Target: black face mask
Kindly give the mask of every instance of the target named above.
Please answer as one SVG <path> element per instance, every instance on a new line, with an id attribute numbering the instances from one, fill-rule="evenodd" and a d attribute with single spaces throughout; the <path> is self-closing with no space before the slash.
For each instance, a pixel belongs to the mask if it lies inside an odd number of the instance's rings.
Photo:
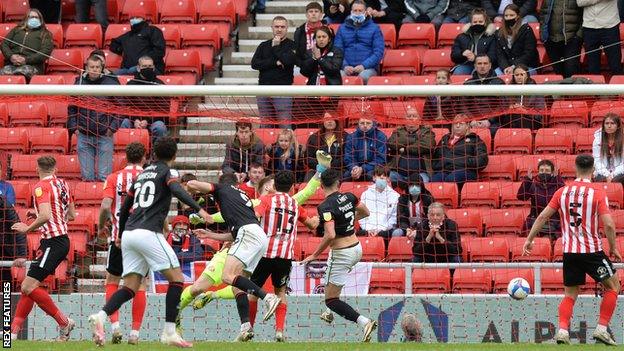
<path id="1" fill-rule="evenodd" d="M 507 20 L 508 19 L 504 20 L 505 25 L 507 28 L 511 28 L 512 27 L 517 23 L 517 19 L 511 19 Z"/>
<path id="2" fill-rule="evenodd" d="M 538 179 L 543 183 L 547 183 L 551 181 L 552 177 L 552 175 L 550 174 L 542 173 L 537 175 Z"/>
<path id="3" fill-rule="evenodd" d="M 140 70 L 140 73 L 143 78 L 148 81 L 152 81 L 156 78 L 156 74 L 154 70 L 154 68 L 144 68 Z"/>
<path id="4" fill-rule="evenodd" d="M 476 25 L 472 25 L 471 28 L 470 28 L 473 33 L 478 34 L 482 34 L 485 30 L 486 29 L 485 25 L 479 24 L 474 24 Z"/>

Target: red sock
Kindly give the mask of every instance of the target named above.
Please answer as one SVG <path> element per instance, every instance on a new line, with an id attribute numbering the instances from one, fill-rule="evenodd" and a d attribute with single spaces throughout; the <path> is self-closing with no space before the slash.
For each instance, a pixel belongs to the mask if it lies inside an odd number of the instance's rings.
<path id="1" fill-rule="evenodd" d="M 287 311 L 287 304 L 283 303 L 280 303 L 277 308 L 275 314 L 276 322 L 275 327 L 276 331 L 283 331 L 284 329 L 285 322 Z"/>
<path id="2" fill-rule="evenodd" d="M 562 300 L 559 306 L 559 329 L 569 330 L 570 320 L 572 316 L 575 302 L 573 298 L 566 296 Z"/>
<path id="3" fill-rule="evenodd" d="M 11 332 L 16 334 L 19 333 L 22 328 L 23 323 L 31 311 L 34 305 L 34 301 L 26 295 L 22 294 L 20 298 L 16 307 L 15 314 L 11 327 Z"/>
<path id="4" fill-rule="evenodd" d="M 105 301 L 108 302 L 111 297 L 118 289 L 118 284 L 112 283 L 110 283 L 105 285 Z M 119 313 L 120 312 L 116 311 L 111 315 L 109 316 L 111 323 L 114 323 L 119 321 Z"/>
<path id="5" fill-rule="evenodd" d="M 146 292 L 143 290 L 138 290 L 133 299 L 132 308 L 132 330 L 140 330 L 146 307 Z"/>
<path id="6" fill-rule="evenodd" d="M 51 298 L 47 292 L 47 291 L 40 287 L 39 287 L 30 292 L 29 296 L 44 312 L 54 318 L 61 327 L 67 326 L 68 322 L 67 317 L 60 311 Z"/>
<path id="7" fill-rule="evenodd" d="M 250 298 L 249 303 L 249 313 L 250 323 L 252 327 L 254 326 L 257 312 L 257 308 L 258 302 L 257 300 L 251 300 Z"/>
<path id="8" fill-rule="evenodd" d="M 612 290 L 607 290 L 603 292 L 603 296 L 600 307 L 600 314 L 598 324 L 605 326 L 609 326 L 608 325 L 611 319 L 613 313 L 616 307 L 617 299 L 618 295 L 616 291 Z"/>

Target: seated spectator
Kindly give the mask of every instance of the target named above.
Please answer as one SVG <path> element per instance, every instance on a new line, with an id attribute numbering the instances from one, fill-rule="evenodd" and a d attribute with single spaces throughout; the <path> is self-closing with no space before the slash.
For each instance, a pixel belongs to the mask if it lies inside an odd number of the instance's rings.
<path id="1" fill-rule="evenodd" d="M 430 125 L 423 125 L 422 120 L 415 109 L 409 108 L 406 112 L 405 121 L 402 121 L 403 126 L 399 126 L 392 134 L 387 144 L 389 160 L 388 167 L 390 170 L 390 178 L 392 182 L 403 181 L 407 180 L 412 174 L 419 174 L 424 182 L 428 182 L 432 172 L 431 161 L 432 153 L 435 147 L 435 136 Z"/>
<path id="2" fill-rule="evenodd" d="M 410 229 L 415 229 L 427 216 L 429 207 L 435 200 L 430 192 L 424 185 L 420 176 L 416 174 L 412 174 L 409 179 L 398 183 L 398 186 L 402 193 L 399 198 L 398 205 L 398 227 L 402 231 L 402 235 L 406 235 Z"/>
<path id="3" fill-rule="evenodd" d="M 542 127 L 542 115 L 530 111 L 543 111 L 547 108 L 544 97 L 540 95 L 521 95 L 519 96 L 511 96 L 506 99 L 509 104 L 509 108 L 516 113 L 504 115 L 500 117 L 500 127 L 515 128 L 528 128 L 532 130 L 536 130 Z M 517 84 L 524 85 L 522 84 L 533 85 L 537 83 L 529 75 L 529 68 L 522 64 L 518 64 L 514 69 L 510 84 L 515 85 Z"/>
<path id="4" fill-rule="evenodd" d="M 492 21 L 497 23 L 501 23 L 505 21 L 504 15 L 505 11 L 508 6 L 513 5 L 518 8 L 518 15 L 521 17 L 522 23 L 529 23 L 538 22 L 536 9 L 537 5 L 536 0 L 515 0 L 511 1 L 493 0 L 482 0 L 481 5 L 486 11 L 487 14 Z"/>
<path id="5" fill-rule="evenodd" d="M 258 186 L 259 182 L 265 177 L 265 171 L 263 165 L 258 163 L 252 163 L 249 168 L 249 171 L 247 177 L 248 181 L 244 182 L 239 185 L 239 189 L 243 190 L 249 197 L 251 199 L 255 199 L 260 197 Z"/>
<path id="6" fill-rule="evenodd" d="M 363 181 L 372 180 L 373 176 L 373 172 L 376 166 L 382 166 L 386 164 L 387 137 L 377 126 L 377 124 L 367 117 L 361 117 L 358 122 L 358 126 L 354 132 L 348 136 L 345 145 L 345 158 L 346 170 L 342 179 L 354 181 Z"/>
<path id="7" fill-rule="evenodd" d="M 458 97 L 450 96 L 441 96 L 430 96 L 426 97 L 424 107 L 424 114 L 423 119 L 427 121 L 449 121 L 457 114 L 455 113 L 457 102 L 459 101 Z M 451 72 L 446 69 L 441 69 L 436 72 L 436 85 L 448 85 L 452 84 Z"/>
<path id="8" fill-rule="evenodd" d="M 325 16 L 322 21 L 329 24 L 342 24 L 350 13 L 351 11 L 351 5 L 354 0 L 323 0 L 323 5 Z"/>
<path id="9" fill-rule="evenodd" d="M 601 74 L 601 53 L 604 51 L 611 75 L 622 75 L 622 59 L 620 29 L 620 21 L 618 11 L 618 0 L 577 0 L 577 5 L 582 8 L 583 17 L 582 22 L 582 29 L 584 46 L 588 73 L 593 74 Z"/>
<path id="10" fill-rule="evenodd" d="M 145 14 L 137 13 L 130 15 L 129 21 L 131 26 L 131 30 L 112 40 L 110 46 L 110 51 L 114 53 L 122 56 L 121 68 L 115 72 L 119 75 L 135 74 L 139 70 L 137 64 L 140 57 L 147 56 L 153 59 L 156 73 L 163 74 L 165 67 L 164 61 L 166 46 L 163 34 L 160 28 L 151 25 L 146 21 Z"/>
<path id="11" fill-rule="evenodd" d="M 458 75 L 469 75 L 474 71 L 477 57 L 484 54 L 490 58 L 490 62 L 496 63 L 496 49 L 495 26 L 491 24 L 483 9 L 474 9 L 471 14 L 470 24 L 465 25 L 462 33 L 457 36 L 452 47 L 451 56 L 452 61 L 457 65 L 453 69 L 453 74 Z"/>
<path id="12" fill-rule="evenodd" d="M 204 260 L 204 250 L 199 239 L 189 231 L 189 227 L 190 225 L 188 217 L 179 215 L 174 217 L 171 223 L 172 230 L 167 237 L 167 241 L 174 251 L 181 265 Z"/>
<path id="13" fill-rule="evenodd" d="M 373 19 L 375 23 L 385 23 L 394 24 L 397 34 L 399 31 L 403 20 L 407 11 L 405 5 L 404 1 L 396 0 L 366 0 L 367 9 L 366 10 L 368 15 Z"/>
<path id="14" fill-rule="evenodd" d="M 446 217 L 444 205 L 438 202 L 435 202 L 430 205 L 428 210 L 427 219 L 423 220 L 414 230 L 408 230 L 407 237 L 413 240 L 414 243 L 412 248 L 414 256 L 413 262 L 420 263 L 460 263 L 462 254 L 461 241 L 456 222 Z"/>
<path id="15" fill-rule="evenodd" d="M 403 23 L 433 23 L 438 27 L 442 24 L 443 14 L 449 4 L 448 0 L 407 0 L 404 2 L 406 9 L 406 15 L 403 20 Z"/>
<path id="16" fill-rule="evenodd" d="M 582 29 L 583 17 L 583 10 L 577 4 L 577 0 L 544 0 L 539 12 L 540 16 L 540 35 L 550 61 L 555 73 L 567 78 L 580 72 L 580 57 L 583 33 Z"/>
<path id="17" fill-rule="evenodd" d="M 327 27 L 323 26 L 315 29 L 315 43 L 313 47 L 305 52 L 301 64 L 301 74 L 308 78 L 307 85 L 342 85 L 341 70 L 344 55 L 341 49 L 334 47 L 334 39 L 332 31 Z"/>
<path id="18" fill-rule="evenodd" d="M 608 113 L 605 117 L 602 123 L 602 127 L 595 132 L 592 151 L 595 169 L 594 174 L 594 180 L 601 182 L 624 182 L 624 169 L 623 150 L 624 139 L 622 125 L 620 117 L 614 113 Z"/>
<path id="19" fill-rule="evenodd" d="M 397 206 L 399 198 L 399 194 L 389 185 L 387 173 L 386 169 L 382 166 L 376 166 L 374 171 L 373 184 L 362 193 L 361 202 L 366 205 L 370 213 L 368 217 L 359 220 L 360 228 L 358 235 L 379 236 L 383 237 L 387 241 L 392 237 L 402 235 L 402 230 L 396 228 L 397 224 Z"/>
<path id="20" fill-rule="evenodd" d="M 120 123 L 118 116 L 105 112 L 100 112 L 86 108 L 73 105 L 69 105 L 67 127 L 71 136 L 74 131 L 78 135 L 77 143 L 77 150 L 83 181 L 105 181 L 107 176 L 112 172 L 113 160 L 113 135 L 119 127 Z M 75 78 L 75 85 L 120 85 L 118 80 L 103 74 L 105 63 L 99 55 L 91 55 L 86 62 L 86 72 Z M 98 97 L 104 101 L 107 97 Z M 96 157 L 97 161 L 97 174 L 96 171 Z"/>
<path id="21" fill-rule="evenodd" d="M 2 42 L 2 53 L 4 57 L 5 65 L 0 72 L 3 75 L 24 75 L 28 82 L 32 76 L 38 74 L 45 74 L 45 63 L 52 52 L 53 48 L 53 38 L 51 32 L 47 30 L 41 12 L 36 9 L 30 9 L 22 22 L 12 29 L 11 29 Z"/>
<path id="22" fill-rule="evenodd" d="M 90 10 L 93 5 L 94 11 L 95 19 L 102 27 L 102 31 L 105 32 L 109 24 L 108 19 L 108 12 L 107 1 L 103 0 L 75 0 L 76 23 L 90 23 Z"/>
<path id="23" fill-rule="evenodd" d="M 513 68 L 521 64 L 529 67 L 531 74 L 539 64 L 539 55 L 537 49 L 537 42 L 532 29 L 528 24 L 523 24 L 522 19 L 519 15 L 520 9 L 515 4 L 511 4 L 505 7 L 504 14 L 505 17 L 503 26 L 498 31 L 496 38 L 496 58 L 499 68 L 495 69 L 498 75 L 512 75 Z"/>
<path id="24" fill-rule="evenodd" d="M 527 236 L 531 228 L 537 217 L 548 204 L 556 190 L 565 185 L 563 179 L 555 173 L 555 167 L 552 161 L 545 159 L 538 162 L 538 173 L 534 178 L 531 169 L 529 169 L 526 177 L 523 177 L 522 182 L 517 194 L 517 199 L 523 201 L 530 200 L 531 204 L 531 209 L 529 214 L 523 225 L 523 234 Z M 560 234 L 560 223 L 559 214 L 555 213 L 549 220 L 540 233 L 540 234 L 548 236 L 554 241 Z"/>
<path id="25" fill-rule="evenodd" d="M 12 184 L 5 180 L 3 179 L 7 176 L 3 172 L 2 164 L 0 161 L 0 196 L 5 198 L 7 200 L 7 204 L 11 206 L 15 206 L 16 198 L 15 192 L 13 187 Z"/>
<path id="26" fill-rule="evenodd" d="M 432 182 L 450 182 L 463 183 L 469 180 L 476 180 L 479 171 L 486 167 L 488 162 L 488 158 L 486 146 L 477 134 L 470 131 L 470 127 L 467 116 L 463 114 L 458 114 L 453 121 L 452 132 L 443 136 L 436 148 L 433 159 L 433 168 L 435 173 L 432 178 Z"/>
<path id="27" fill-rule="evenodd" d="M 309 181 L 316 172 L 317 161 L 316 156 L 317 150 L 322 150 L 332 156 L 331 168 L 336 170 L 343 174 L 345 171 L 345 158 L 344 152 L 345 144 L 348 134 L 343 129 L 340 120 L 334 119 L 331 113 L 326 112 L 322 124 L 318 131 L 312 134 L 308 137 L 306 145 L 307 165 L 310 170 L 306 175 L 306 181 Z"/>
<path id="28" fill-rule="evenodd" d="M 367 84 L 368 79 L 372 76 L 377 75 L 377 70 L 384 54 L 384 38 L 380 28 L 366 13 L 366 4 L 361 0 L 355 0 L 351 7 L 351 14 L 340 27 L 335 39 L 335 47 L 342 50 L 344 54 L 344 60 L 342 66 L 342 74 L 348 76 L 358 76 Z"/>
<path id="29" fill-rule="evenodd" d="M 480 0 L 446 0 L 446 8 L 444 13 L 433 18 L 432 19 L 432 23 L 438 28 L 444 23 L 466 23 L 470 22 L 470 15 L 472 11 L 480 6 Z"/>
<path id="30" fill-rule="evenodd" d="M 106 56 L 104 51 L 99 49 L 95 49 L 88 55 L 90 56 L 94 56 L 99 57 L 102 62 L 104 62 L 104 64 L 103 75 L 107 75 L 116 80 L 119 82 L 119 80 L 117 76 L 111 71 L 106 67 Z"/>
<path id="31" fill-rule="evenodd" d="M 489 56 L 485 54 L 479 54 L 475 60 L 476 69 L 471 78 L 464 83 L 464 85 L 505 85 L 504 81 L 496 76 Z M 505 99 L 498 96 L 479 96 L 475 97 L 466 97 L 463 99 L 464 103 L 464 108 L 473 115 L 477 116 L 490 114 L 498 109 L 505 107 Z M 490 117 L 492 118 L 479 121 L 472 121 L 471 126 L 475 128 L 490 128 L 493 137 L 498 127 L 498 117 Z"/>
<path id="32" fill-rule="evenodd" d="M 306 59 L 306 53 L 316 47 L 315 31 L 323 26 L 321 20 L 323 16 L 323 9 L 318 2 L 311 2 L 306 5 L 306 22 L 296 28 L 294 35 L 294 40 L 296 49 L 297 63 L 301 67 L 301 62 Z"/>
<path id="33" fill-rule="evenodd" d="M 282 129 L 278 135 L 277 141 L 267 148 L 267 152 L 269 159 L 269 168 L 272 174 L 281 170 L 292 171 L 295 175 L 295 177 L 298 182 L 303 181 L 305 173 L 304 158 L 304 151 L 302 146 L 298 143 L 294 132 L 290 129 Z"/>
<path id="34" fill-rule="evenodd" d="M 236 130 L 236 135 L 232 142 L 226 145 L 226 155 L 222 167 L 222 172 L 225 173 L 231 172 L 236 174 L 240 182 L 245 180 L 251 164 L 253 163 L 264 164 L 264 145 L 258 136 L 253 132 L 251 123 L 242 121 L 238 121 L 235 126 Z"/>

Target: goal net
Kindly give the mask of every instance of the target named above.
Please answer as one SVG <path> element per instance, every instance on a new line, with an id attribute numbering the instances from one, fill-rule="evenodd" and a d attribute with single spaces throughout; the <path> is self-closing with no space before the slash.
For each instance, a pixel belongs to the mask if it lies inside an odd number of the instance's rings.
<path id="1" fill-rule="evenodd" d="M 53 155 L 57 162 L 57 176 L 67 180 L 77 209 L 76 219 L 68 224 L 71 248 L 66 260 L 43 282 L 60 308 L 79 323 L 72 338 L 91 339 L 86 318 L 104 305 L 108 238 L 97 230 L 106 175 L 126 167 L 126 146 L 133 142 L 143 143 L 149 152 L 162 134 L 175 137 L 179 145 L 174 167 L 185 178 L 216 182 L 222 171 L 239 173 L 242 188 L 252 197 L 258 196 L 257 181 L 282 169 L 294 172 L 297 183 L 291 192 L 303 189 L 315 171 L 317 149 L 333 155 L 331 166 L 343 175 L 339 191 L 353 193 L 370 209 L 370 217 L 353 223 L 364 253 L 361 260 L 347 275 L 343 296 L 358 312 L 380 322 L 375 341 L 394 342 L 406 340 L 400 323 L 408 313 L 416 317 L 423 342 L 549 342 L 558 328 L 557 309 L 563 292 L 561 223 L 556 215 L 542 228 L 530 256 L 521 255 L 527 232 L 556 189 L 575 179 L 574 158 L 581 153 L 595 154 L 596 179 L 606 192 L 617 229 L 616 243 L 624 253 L 624 192 L 623 133 L 620 117 L 624 111 L 621 85 L 453 86 L 246 87 L 191 86 L 3 86 L 0 107 L 0 190 L 6 204 L 1 213 L 3 283 L 11 282 L 13 309 L 19 298 L 19 288 L 28 268 L 11 266 L 15 258 L 36 259 L 41 233 L 18 234 L 11 230 L 13 208 L 21 222 L 32 223 L 38 156 Z M 294 262 L 288 285 L 288 307 L 285 332 L 290 341 L 358 341 L 357 326 L 338 317 L 330 329 L 319 317 L 323 310 L 327 252 L 307 266 L 295 264 L 315 250 L 321 240 L 320 232 L 297 223 L 293 251 Z M 183 311 L 184 336 L 190 340 L 232 340 L 240 330 L 234 300 L 217 299 L 198 312 L 189 307 Z M 197 279 L 221 243 L 208 240 L 197 242 L 189 235 L 173 235 L 173 226 L 166 235 L 180 257 L 187 285 Z M 589 343 L 597 321 L 601 286 L 588 276 L 574 310 L 570 329 L 573 342 Z M 150 276 L 146 311 L 141 328 L 141 339 L 157 340 L 163 324 L 166 281 L 158 272 Z M 36 307 L 25 323 L 20 337 L 31 339 L 50 339 L 58 334 L 55 322 Z M 508 294 L 508 283 L 515 278 L 526 279 L 532 292 L 525 300 L 515 301 Z M 257 340 L 274 340 L 274 320 L 254 325 Z M 312 217 L 325 196 L 320 188 L 302 205 Z M 621 306 L 617 308 L 610 326 L 616 341 L 623 342 Z M 132 306 L 130 302 L 121 308 L 121 328 L 126 334 L 132 327 Z M 177 215 L 188 216 L 192 211 L 174 200 L 169 211 L 170 224 Z M 213 196 L 195 197 L 209 213 L 219 211 Z M 226 225 L 214 224 L 209 229 L 226 232 Z M 606 238 L 591 245 L 609 248 Z M 264 288 L 274 290 L 270 278 Z"/>

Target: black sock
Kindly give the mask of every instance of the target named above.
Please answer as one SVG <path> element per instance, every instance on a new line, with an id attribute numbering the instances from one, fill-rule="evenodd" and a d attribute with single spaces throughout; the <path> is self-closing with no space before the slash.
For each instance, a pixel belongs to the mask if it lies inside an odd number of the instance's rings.
<path id="1" fill-rule="evenodd" d="M 266 292 L 253 282 L 249 279 L 245 277 L 239 275 L 234 278 L 232 286 L 242 291 L 255 296 L 263 300 L 266 296 Z"/>
<path id="2" fill-rule="evenodd" d="M 183 282 L 170 282 L 168 288 L 166 295 L 166 319 L 164 321 L 174 323 L 178 315 L 179 311 L 179 307 L 180 297 L 183 290 Z"/>
<path id="3" fill-rule="evenodd" d="M 109 300 L 102 309 L 109 316 L 119 309 L 124 303 L 130 300 L 135 297 L 135 292 L 128 288 L 123 286 L 113 294 Z"/>
<path id="4" fill-rule="evenodd" d="M 240 292 L 235 296 L 237 308 L 241 324 L 245 323 L 250 322 L 249 313 L 249 303 L 248 299 L 247 294 L 243 292 Z"/>
<path id="5" fill-rule="evenodd" d="M 334 298 L 325 300 L 326 305 L 328 308 L 349 321 L 356 322 L 360 314 L 353 309 L 350 305 L 343 301 L 337 298 Z"/>

